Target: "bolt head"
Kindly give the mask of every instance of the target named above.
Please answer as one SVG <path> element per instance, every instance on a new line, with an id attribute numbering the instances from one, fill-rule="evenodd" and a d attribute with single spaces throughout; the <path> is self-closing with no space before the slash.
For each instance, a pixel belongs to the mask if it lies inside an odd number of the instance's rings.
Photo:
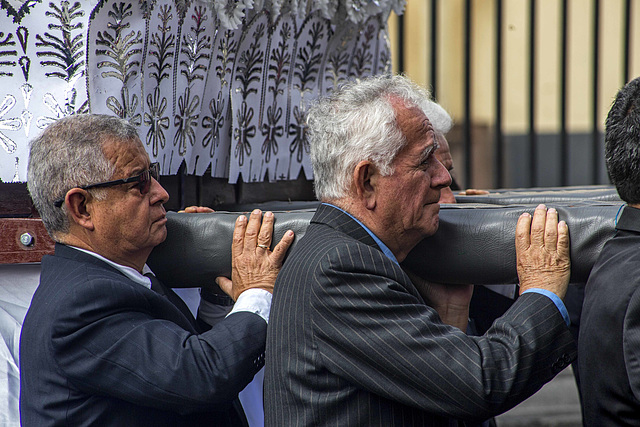
<path id="1" fill-rule="evenodd" d="M 29 246 L 33 245 L 35 240 L 33 236 L 30 233 L 26 232 L 20 236 L 20 240 L 21 244 L 25 246 Z"/>

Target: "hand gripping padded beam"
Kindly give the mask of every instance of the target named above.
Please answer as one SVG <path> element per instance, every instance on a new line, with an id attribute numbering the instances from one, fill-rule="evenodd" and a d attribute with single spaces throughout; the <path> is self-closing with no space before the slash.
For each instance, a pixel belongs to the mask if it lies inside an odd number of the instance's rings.
<path id="1" fill-rule="evenodd" d="M 511 205 L 464 204 L 442 205 L 440 212 L 440 226 L 437 233 L 418 244 L 403 263 L 409 269 L 430 280 L 443 283 L 504 284 L 516 283 L 515 230 L 517 220 L 522 212 L 533 212 L 537 204 Z M 214 278 L 220 275 L 231 277 L 231 243 L 237 212 L 217 212 L 209 214 L 168 213 L 168 236 L 165 242 L 154 249 L 148 261 L 149 266 L 164 282 L 173 287 L 197 287 L 214 285 Z M 568 222 L 571 237 L 572 283 L 584 283 L 604 243 L 613 236 L 615 219 L 623 203 L 581 200 L 547 204 L 558 210 L 559 218 Z M 275 234 L 272 242 L 278 242 L 287 229 L 295 230 L 296 242 L 303 236 L 313 214 L 313 210 L 275 212 Z"/>
<path id="2" fill-rule="evenodd" d="M 509 206 L 458 204 L 442 206 L 440 213 L 440 225 L 437 233 L 418 244 L 403 263 L 405 267 L 435 282 L 457 284 L 504 284 L 517 283 L 515 244 L 515 229 L 518 218 L 524 212 L 533 213 L 537 205 L 513 205 Z M 613 236 L 616 217 L 623 203 L 577 201 L 569 202 L 549 203 L 546 207 L 553 207 L 558 211 L 559 219 L 568 222 L 571 244 L 571 284 L 585 283 L 592 268 L 605 242 Z"/>

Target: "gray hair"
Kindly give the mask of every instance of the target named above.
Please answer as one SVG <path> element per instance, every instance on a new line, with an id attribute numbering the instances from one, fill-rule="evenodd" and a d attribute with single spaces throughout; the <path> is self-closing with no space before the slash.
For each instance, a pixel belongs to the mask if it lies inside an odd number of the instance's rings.
<path id="1" fill-rule="evenodd" d="M 453 121 L 448 112 L 440 105 L 434 101 L 430 100 L 424 104 L 422 108 L 426 116 L 427 116 L 433 127 L 435 132 L 440 134 L 445 135 L 450 131 L 453 125 Z"/>
<path id="2" fill-rule="evenodd" d="M 374 163 L 384 177 L 393 173 L 392 163 L 397 155 L 406 144 L 406 139 L 397 124 L 396 113 L 391 103 L 390 97 L 398 98 L 408 105 L 414 105 L 426 111 L 432 101 L 429 92 L 403 76 L 380 75 L 345 84 L 328 97 L 319 99 L 309 109 L 307 119 L 310 148 L 310 156 L 314 173 L 314 185 L 316 197 L 320 200 L 334 200 L 346 197 L 352 182 L 352 172 L 359 161 L 368 160 Z"/>
<path id="3" fill-rule="evenodd" d="M 110 139 L 123 140 L 133 140 L 138 138 L 136 128 L 125 120 L 105 115 L 75 115 L 60 119 L 47 127 L 43 132 L 30 143 L 27 183 L 29 192 L 48 232 L 54 240 L 59 241 L 58 234 L 70 231 L 65 204 L 60 209 L 54 206 L 55 201 L 64 197 L 69 190 L 73 188 L 110 180 L 115 172 L 115 167 L 104 155 L 103 144 Z M 106 193 L 100 189 L 91 190 L 96 198 L 101 199 Z"/>

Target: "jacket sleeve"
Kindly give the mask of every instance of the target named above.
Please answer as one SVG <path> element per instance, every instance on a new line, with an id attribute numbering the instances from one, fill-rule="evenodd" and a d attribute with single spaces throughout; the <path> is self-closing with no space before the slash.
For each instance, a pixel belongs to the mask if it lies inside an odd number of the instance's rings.
<path id="1" fill-rule="evenodd" d="M 199 335 L 176 324 L 166 312 L 165 302 L 158 296 L 138 285 L 125 284 L 103 278 L 85 281 L 67 297 L 56 311 L 50 345 L 59 366 L 74 387 L 91 394 L 105 394 L 137 404 L 182 412 L 205 409 L 214 410 L 216 405 L 227 405 L 245 387 L 264 364 L 264 351 L 267 323 L 258 315 L 246 312 L 232 314 L 209 331 Z"/>
<path id="2" fill-rule="evenodd" d="M 635 398 L 640 400 L 640 307 L 640 288 L 636 288 L 631 297 L 624 317 L 623 336 L 623 346 L 624 358 L 629 384 Z"/>
<path id="3" fill-rule="evenodd" d="M 490 330 L 482 337 L 467 336 L 457 329 L 442 323 L 436 311 L 424 304 L 401 269 L 374 249 L 360 248 L 342 248 L 343 253 L 325 257 L 316 277 L 322 282 L 313 286 L 311 305 L 315 311 L 313 328 L 317 345 L 327 369 L 367 390 L 396 401 L 434 413 L 466 419 L 484 419 L 507 410 L 537 391 L 543 384 L 550 380 L 576 357 L 576 345 L 559 311 L 550 299 L 540 294 L 527 294 L 520 297 L 506 315 L 496 321 Z M 373 262 L 360 261 L 373 258 Z"/>

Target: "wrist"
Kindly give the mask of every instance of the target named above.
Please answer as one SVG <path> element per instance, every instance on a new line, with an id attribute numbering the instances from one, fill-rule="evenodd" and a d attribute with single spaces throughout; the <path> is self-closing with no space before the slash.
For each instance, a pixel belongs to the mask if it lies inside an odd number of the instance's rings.
<path id="1" fill-rule="evenodd" d="M 448 305 L 449 306 L 437 307 L 436 309 L 443 323 L 456 327 L 462 331 L 466 332 L 468 324 L 469 318 L 469 307 L 458 306 L 454 306 Z"/>

